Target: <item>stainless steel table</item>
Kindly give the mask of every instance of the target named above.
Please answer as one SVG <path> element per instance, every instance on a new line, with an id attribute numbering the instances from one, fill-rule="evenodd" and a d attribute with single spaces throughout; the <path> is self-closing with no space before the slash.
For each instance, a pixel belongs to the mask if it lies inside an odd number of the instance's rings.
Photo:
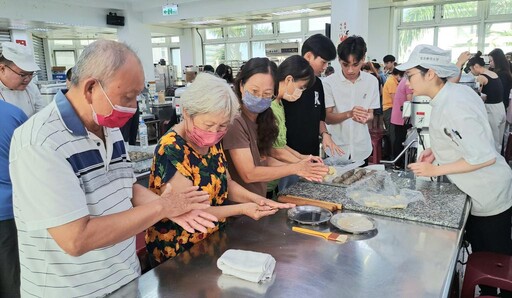
<path id="1" fill-rule="evenodd" d="M 224 231 L 218 232 L 190 250 L 146 273 L 114 293 L 112 297 L 315 297 L 446 297 L 449 291 L 462 235 L 462 230 L 373 215 L 378 225 L 377 231 L 365 236 L 351 236 L 348 243 L 340 244 L 315 237 L 292 232 L 291 228 L 294 224 L 287 219 L 286 211 L 282 210 L 275 215 L 256 221 L 246 217 L 237 218 L 229 223 Z M 216 266 L 217 259 L 229 248 L 250 250 L 268 253 L 275 257 L 277 262 L 273 280 L 264 284 L 255 284 L 232 278 L 226 278 Z M 330 229 L 325 225 L 316 229 Z"/>

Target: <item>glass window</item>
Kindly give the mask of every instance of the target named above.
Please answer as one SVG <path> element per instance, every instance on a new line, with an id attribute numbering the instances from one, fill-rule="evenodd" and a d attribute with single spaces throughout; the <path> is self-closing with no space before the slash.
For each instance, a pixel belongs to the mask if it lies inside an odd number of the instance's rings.
<path id="1" fill-rule="evenodd" d="M 215 45 L 205 45 L 205 64 L 209 64 L 215 67 L 223 61 L 226 61 L 225 56 L 226 58 L 225 51 L 225 45 L 223 44 L 219 44 Z"/>
<path id="2" fill-rule="evenodd" d="M 253 24 L 253 35 L 269 35 L 273 34 L 273 24 L 271 23 L 261 23 L 259 24 Z"/>
<path id="3" fill-rule="evenodd" d="M 245 61 L 249 59 L 248 56 L 249 56 L 248 51 L 248 43 L 230 43 L 226 44 L 226 60 L 241 60 Z"/>
<path id="4" fill-rule="evenodd" d="M 485 44 L 484 53 L 488 53 L 492 50 L 496 48 L 502 49 L 504 53 L 512 52 L 512 23 L 508 22 L 506 23 L 502 23 L 486 24 L 485 29 Z"/>
<path id="5" fill-rule="evenodd" d="M 301 20 L 291 20 L 287 21 L 283 21 L 279 22 L 279 33 L 289 33 L 300 32 L 301 30 Z"/>
<path id="6" fill-rule="evenodd" d="M 478 5 L 477 1 L 471 1 L 469 2 L 465 2 L 449 4 L 444 4 L 442 7 L 442 12 L 443 10 L 442 17 L 445 19 L 462 18 L 473 17 L 477 17 L 477 11 Z"/>
<path id="7" fill-rule="evenodd" d="M 512 14 L 512 0 L 490 0 L 490 7 L 489 11 L 490 15 L 495 15 Z"/>
<path id="8" fill-rule="evenodd" d="M 325 16 L 327 17 L 312 18 L 308 20 L 308 30 L 311 31 L 320 31 L 318 30 L 324 31 L 325 29 L 325 24 L 327 23 L 331 23 L 331 17 L 329 16 Z"/>
<path id="9" fill-rule="evenodd" d="M 266 57 L 265 48 L 265 44 L 271 41 L 259 41 L 257 42 L 252 42 L 252 57 L 250 58 L 259 57 Z"/>
<path id="10" fill-rule="evenodd" d="M 205 29 L 206 37 L 207 40 L 216 39 L 222 39 L 223 37 L 222 28 L 214 28 L 210 29 Z"/>
<path id="11" fill-rule="evenodd" d="M 96 40 L 80 40 L 80 45 L 83 46 L 87 46 Z"/>
<path id="12" fill-rule="evenodd" d="M 54 45 L 73 45 L 73 40 L 53 40 Z"/>
<path id="13" fill-rule="evenodd" d="M 166 47 L 154 47 L 156 48 L 152 48 L 153 58 L 153 63 L 158 63 L 162 58 L 166 60 L 167 63 L 169 61 L 168 56 L 168 51 Z"/>
<path id="14" fill-rule="evenodd" d="M 469 51 L 472 53 L 476 53 L 478 48 L 477 25 L 470 25 L 466 26 L 462 26 L 440 27 L 438 33 L 438 47 L 445 49 L 452 49 L 452 61 L 455 62 L 460 54 L 465 51 Z"/>
<path id="15" fill-rule="evenodd" d="M 402 9 L 402 22 L 405 23 L 413 22 L 432 21 L 434 18 L 434 6 L 422 6 L 418 7 L 414 7 L 406 8 Z"/>
<path id="16" fill-rule="evenodd" d="M 175 65 L 176 74 L 177 78 L 182 78 L 181 63 L 181 56 L 180 49 L 178 48 L 171 48 L 171 63 L 174 67 Z"/>
<path id="17" fill-rule="evenodd" d="M 151 38 L 151 42 L 154 43 L 166 43 L 166 41 L 165 37 L 157 37 L 155 38 Z"/>
<path id="18" fill-rule="evenodd" d="M 75 65 L 75 52 L 72 50 L 68 50 L 64 51 L 56 50 L 55 52 L 54 50 L 55 58 L 55 66 L 65 66 L 67 70 Z"/>
<path id="19" fill-rule="evenodd" d="M 409 29 L 399 30 L 399 38 L 398 45 L 399 43 L 398 56 L 398 61 L 407 61 L 410 54 L 416 45 L 421 44 L 433 44 L 434 40 L 434 28 L 421 28 L 419 29 Z"/>
<path id="20" fill-rule="evenodd" d="M 179 43 L 180 41 L 180 37 L 178 36 L 174 36 L 170 37 L 171 44 L 172 43 Z"/>
<path id="21" fill-rule="evenodd" d="M 245 25 L 240 25 L 238 26 L 232 26 L 227 28 L 227 34 L 228 38 L 244 37 L 247 36 L 247 26 Z"/>

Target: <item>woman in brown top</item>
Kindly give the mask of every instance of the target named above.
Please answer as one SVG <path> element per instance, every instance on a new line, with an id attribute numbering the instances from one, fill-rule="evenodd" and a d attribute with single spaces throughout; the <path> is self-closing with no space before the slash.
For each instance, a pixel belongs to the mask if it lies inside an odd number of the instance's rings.
<path id="1" fill-rule="evenodd" d="M 313 156 L 296 163 L 285 163 L 278 161 L 270 156 L 272 145 L 277 137 L 278 131 L 274 116 L 270 107 L 272 101 L 275 97 L 277 86 L 276 74 L 277 66 L 267 58 L 252 58 L 244 66 L 238 75 L 234 83 L 235 91 L 241 105 L 241 115 L 237 116 L 230 126 L 226 135 L 223 140 L 223 146 L 229 162 L 228 167 L 233 180 L 237 182 L 247 189 L 257 194 L 265 196 L 267 182 L 291 175 L 298 175 L 312 181 L 321 181 L 323 176 L 327 174 L 328 168 L 321 163 L 315 163 Z"/>

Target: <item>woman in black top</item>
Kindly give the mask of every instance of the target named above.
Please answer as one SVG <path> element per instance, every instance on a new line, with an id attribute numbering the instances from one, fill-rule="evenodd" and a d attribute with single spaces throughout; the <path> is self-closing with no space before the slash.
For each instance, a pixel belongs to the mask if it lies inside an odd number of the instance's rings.
<path id="1" fill-rule="evenodd" d="M 497 48 L 489 52 L 489 63 L 490 69 L 496 73 L 500 79 L 502 83 L 503 87 L 503 102 L 506 108 L 508 107 L 509 103 L 510 93 L 512 86 L 512 77 L 511 66 L 504 53 L 501 49 Z"/>
<path id="2" fill-rule="evenodd" d="M 479 50 L 477 54 L 468 61 L 468 65 L 471 69 L 471 73 L 476 76 L 481 88 L 482 97 L 484 101 L 488 116 L 488 120 L 492 131 L 495 143 L 495 147 L 498 153 L 501 153 L 504 131 L 505 130 L 506 118 L 505 110 L 503 104 L 503 86 L 496 73 L 485 68 L 485 62 L 481 56 L 482 54 Z"/>

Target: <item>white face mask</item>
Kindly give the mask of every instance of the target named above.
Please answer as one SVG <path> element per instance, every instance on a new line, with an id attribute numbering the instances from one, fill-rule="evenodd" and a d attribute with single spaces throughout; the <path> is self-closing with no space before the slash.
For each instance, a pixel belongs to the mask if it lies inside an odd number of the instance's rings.
<path id="1" fill-rule="evenodd" d="M 305 88 L 302 89 L 300 88 L 295 87 L 294 92 L 291 94 L 288 93 L 286 89 L 285 88 L 285 92 L 282 98 L 288 101 L 294 101 L 298 100 L 301 96 Z M 296 81 L 292 81 L 293 85 L 295 82 Z"/>

